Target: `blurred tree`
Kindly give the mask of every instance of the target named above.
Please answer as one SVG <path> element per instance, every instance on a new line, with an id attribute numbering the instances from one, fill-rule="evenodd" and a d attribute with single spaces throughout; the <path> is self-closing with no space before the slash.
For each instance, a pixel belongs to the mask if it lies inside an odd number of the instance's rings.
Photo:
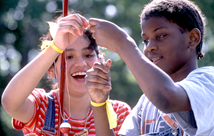
<path id="1" fill-rule="evenodd" d="M 13 76 L 39 53 L 40 37 L 47 33 L 48 29 L 48 25 L 45 21 L 50 21 L 55 17 L 61 14 L 61 12 L 55 12 L 62 10 L 62 0 L 36 0 L 32 1 L 28 0 L 0 0 L 0 96 L 7 84 Z M 139 21 L 139 15 L 145 4 L 151 0 L 134 0 L 136 1 L 128 0 L 69 0 L 69 9 L 74 10 L 85 16 L 87 18 L 95 17 L 109 20 L 115 23 L 124 29 L 129 34 L 132 36 L 142 50 L 143 46 L 140 34 L 141 33 Z M 113 88 L 111 92 L 111 98 L 126 101 L 132 107 L 136 104 L 139 98 L 143 94 L 133 76 L 121 58 L 115 53 L 102 48 L 102 49 L 106 54 L 105 59 L 109 58 L 113 60 L 113 63 L 111 68 L 112 84 Z M 205 1 L 197 0 L 193 1 L 200 7 L 207 18 L 207 35 L 203 50 L 207 53 L 204 58 L 199 61 L 199 66 L 214 65 L 214 43 L 212 38 L 214 30 L 213 26 L 214 22 L 214 1 L 210 0 Z M 13 135 L 18 135 L 21 133 L 15 130 L 14 132 L 11 126 L 11 119 L 5 112 L 1 106 L 0 117 L 0 135 L 10 136 Z M 44 87 L 50 90 L 49 81 L 45 76 L 44 79 L 39 83 L 38 87 Z"/>

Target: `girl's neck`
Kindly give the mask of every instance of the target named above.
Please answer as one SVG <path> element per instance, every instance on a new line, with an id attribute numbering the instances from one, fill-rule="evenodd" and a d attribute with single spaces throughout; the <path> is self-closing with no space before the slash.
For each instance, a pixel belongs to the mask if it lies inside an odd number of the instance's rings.
<path id="1" fill-rule="evenodd" d="M 76 97 L 75 95 L 75 97 L 71 95 L 70 94 L 70 99 L 69 97 L 65 92 L 64 101 L 64 108 L 71 118 L 78 119 L 83 119 L 87 117 L 87 113 L 89 112 L 90 108 L 90 98 L 88 94 L 86 92 L 84 95 Z"/>

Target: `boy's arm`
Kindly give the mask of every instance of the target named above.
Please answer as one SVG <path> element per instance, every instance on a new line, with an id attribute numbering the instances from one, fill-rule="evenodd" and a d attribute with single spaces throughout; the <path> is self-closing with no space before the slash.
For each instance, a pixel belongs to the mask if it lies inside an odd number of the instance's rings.
<path id="1" fill-rule="evenodd" d="M 91 101 L 97 103 L 101 103 L 105 102 L 108 98 L 109 96 L 109 92 L 111 89 L 110 70 L 111 60 L 106 60 L 108 61 L 104 64 L 99 63 L 95 63 L 91 69 L 87 71 L 85 79 L 86 79 L 86 87 L 88 91 L 91 98 Z M 108 120 L 106 108 L 106 104 L 102 105 L 104 106 L 96 107 L 92 105 L 93 113 L 94 115 L 96 136 L 113 136 L 115 135 L 113 129 L 110 129 Z"/>
<path id="2" fill-rule="evenodd" d="M 126 33 L 119 27 L 111 22 L 103 20 L 97 19 L 90 19 L 89 22 L 91 29 L 90 29 L 93 33 L 93 37 L 95 38 L 98 45 L 109 49 L 119 54 L 131 71 L 136 79 L 141 89 L 152 103 L 158 108 L 164 112 L 168 113 L 169 112 L 174 112 L 179 111 L 190 110 L 191 108 L 187 94 L 183 88 L 175 84 L 171 78 L 164 72 L 144 56 L 137 46 L 134 40 Z"/>
<path id="3" fill-rule="evenodd" d="M 114 131 L 114 130 L 109 128 L 109 124 L 106 110 L 106 105 L 104 105 L 100 107 L 96 107 L 92 106 L 94 116 L 95 126 L 96 135 L 99 136 L 115 136 Z"/>

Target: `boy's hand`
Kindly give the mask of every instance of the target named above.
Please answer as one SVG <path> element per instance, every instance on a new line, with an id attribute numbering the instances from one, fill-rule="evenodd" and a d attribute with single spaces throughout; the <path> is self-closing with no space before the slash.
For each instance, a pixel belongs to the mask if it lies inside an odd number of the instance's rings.
<path id="1" fill-rule="evenodd" d="M 85 79 L 86 79 L 85 83 L 86 89 L 87 89 L 92 101 L 96 103 L 101 103 L 107 100 L 109 95 L 109 91 L 112 89 L 111 84 L 110 72 L 110 68 L 112 61 L 110 60 L 108 60 L 104 63 L 106 64 L 99 63 L 95 63 L 92 68 L 87 71 Z"/>
<path id="2" fill-rule="evenodd" d="M 93 36 L 96 40 L 96 43 L 100 46 L 104 47 L 115 52 L 118 52 L 127 41 L 128 40 L 132 39 L 124 30 L 115 24 L 111 22 L 104 20 L 95 18 L 91 18 L 89 21 L 90 26 L 90 30 L 93 34 Z"/>

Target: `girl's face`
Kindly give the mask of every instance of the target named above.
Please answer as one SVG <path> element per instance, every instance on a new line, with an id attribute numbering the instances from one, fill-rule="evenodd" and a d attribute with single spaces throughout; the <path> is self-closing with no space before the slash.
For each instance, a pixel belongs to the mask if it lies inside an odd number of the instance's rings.
<path id="1" fill-rule="evenodd" d="M 152 17 L 147 20 L 143 20 L 141 26 L 142 30 L 142 34 L 141 34 L 144 44 L 144 53 L 148 59 L 158 66 L 159 67 L 164 71 L 171 76 L 173 74 L 178 71 L 182 68 L 185 68 L 182 66 L 186 66 L 189 64 L 187 64 L 189 60 L 190 54 L 190 50 L 189 52 L 188 47 L 189 39 L 188 32 L 181 32 L 182 30 L 177 24 L 169 22 L 168 20 L 163 17 Z"/>
<path id="2" fill-rule="evenodd" d="M 66 57 L 66 70 L 67 82 L 65 79 L 65 89 L 69 88 L 70 93 L 80 94 L 84 94 L 86 93 L 85 84 L 85 77 L 86 71 L 90 69 L 96 61 L 97 63 L 98 61 L 98 57 L 95 51 L 92 51 L 88 49 L 89 43 L 90 45 L 89 39 L 85 39 L 88 37 L 80 36 L 79 36 L 74 43 L 73 43 L 66 48 L 66 53 L 65 51 Z M 60 71 L 61 59 L 61 55 L 56 62 L 57 76 L 58 82 L 60 79 Z"/>

